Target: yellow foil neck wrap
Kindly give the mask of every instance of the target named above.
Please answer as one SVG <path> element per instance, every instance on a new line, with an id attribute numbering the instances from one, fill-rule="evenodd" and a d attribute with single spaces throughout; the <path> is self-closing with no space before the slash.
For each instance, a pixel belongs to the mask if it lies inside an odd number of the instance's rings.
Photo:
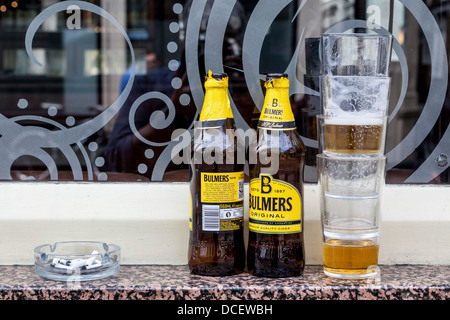
<path id="1" fill-rule="evenodd" d="M 289 80 L 283 77 L 283 78 L 270 79 L 265 83 L 266 93 L 264 104 L 261 113 L 258 127 L 261 128 L 282 129 L 295 128 L 295 119 L 292 110 L 289 98 Z"/>
<path id="2" fill-rule="evenodd" d="M 289 88 L 289 79 L 284 77 L 280 77 L 282 78 L 277 78 L 271 79 L 265 82 L 265 85 L 264 85 L 266 89 L 275 88 Z"/>
<path id="3" fill-rule="evenodd" d="M 228 94 L 228 77 L 214 78 L 211 69 L 206 77 L 205 86 L 205 97 L 202 109 L 199 120 L 202 121 L 218 120 L 222 119 L 233 118 L 233 115 Z"/>

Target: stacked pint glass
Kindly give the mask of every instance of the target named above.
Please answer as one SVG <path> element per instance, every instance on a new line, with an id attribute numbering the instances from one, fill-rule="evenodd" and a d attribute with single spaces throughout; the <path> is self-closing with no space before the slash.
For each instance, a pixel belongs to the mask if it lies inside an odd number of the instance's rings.
<path id="1" fill-rule="evenodd" d="M 321 88 L 322 114 L 317 116 L 319 149 L 317 157 L 318 178 L 321 194 L 321 212 L 323 239 L 323 265 L 325 274 L 332 277 L 347 279 L 361 279 L 375 276 L 379 270 L 378 264 L 380 211 L 381 192 L 384 185 L 385 171 L 385 161 L 384 150 L 390 87 L 389 69 L 392 41 L 391 36 L 374 34 L 321 34 L 322 65 Z"/>

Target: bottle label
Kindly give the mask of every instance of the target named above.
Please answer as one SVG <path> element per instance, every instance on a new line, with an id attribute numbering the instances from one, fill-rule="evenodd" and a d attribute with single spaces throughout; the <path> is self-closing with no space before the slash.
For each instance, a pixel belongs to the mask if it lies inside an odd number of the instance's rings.
<path id="1" fill-rule="evenodd" d="M 273 179 L 271 175 L 267 175 L 261 174 L 259 177 L 250 181 L 249 222 L 249 230 L 254 232 L 261 233 L 279 234 L 298 233 L 302 231 L 302 206 L 300 193 L 294 186 L 281 180 Z"/>
<path id="2" fill-rule="evenodd" d="M 243 220 L 244 210 L 243 206 L 244 192 L 244 172 L 204 173 L 200 175 L 202 214 L 202 231 L 228 231 L 239 230 L 243 225 Z"/>

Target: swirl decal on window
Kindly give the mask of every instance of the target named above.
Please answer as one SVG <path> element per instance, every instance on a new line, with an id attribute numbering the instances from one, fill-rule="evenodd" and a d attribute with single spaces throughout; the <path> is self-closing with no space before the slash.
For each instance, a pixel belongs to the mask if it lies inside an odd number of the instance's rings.
<path id="1" fill-rule="evenodd" d="M 25 37 L 25 49 L 29 59 L 37 66 L 42 66 L 39 55 L 33 51 L 33 42 L 40 27 L 53 15 L 70 10 L 75 13 L 67 23 L 68 29 L 79 29 L 77 9 L 95 14 L 109 22 L 124 39 L 131 60 L 128 77 L 117 99 L 92 118 L 78 124 L 72 115 L 66 117 L 62 124 L 50 118 L 59 112 L 58 105 L 49 105 L 47 111 L 49 118 L 35 115 L 27 115 L 8 117 L 0 113 L 0 180 L 12 180 L 11 170 L 16 160 L 24 156 L 37 158 L 47 169 L 51 180 L 59 180 L 58 166 L 50 150 L 54 149 L 66 159 L 74 180 L 108 180 L 108 171 L 104 165 L 109 161 L 106 156 L 92 156 L 91 152 L 98 151 L 98 145 L 93 141 L 85 148 L 86 140 L 109 124 L 124 111 L 124 120 L 131 136 L 141 144 L 140 155 L 143 159 L 152 160 L 152 164 L 142 161 L 110 171 L 137 172 L 155 181 L 163 181 L 164 174 L 173 163 L 173 150 L 178 150 L 178 139 L 183 139 L 185 144 L 203 104 L 204 94 L 202 78 L 207 70 L 238 74 L 239 83 L 230 85 L 230 100 L 237 127 L 244 131 L 250 128 L 247 111 L 241 108 L 238 95 L 233 95 L 231 91 L 245 86 L 247 100 L 260 109 L 264 100 L 264 95 L 261 85 L 264 75 L 261 69 L 263 51 L 268 34 L 283 10 L 294 4 L 293 0 L 261 0 L 256 3 L 249 15 L 244 18 L 242 4 L 237 0 L 191 0 L 182 5 L 176 2 L 172 8 L 173 13 L 179 17 L 179 21 L 168 24 L 168 30 L 180 40 L 161 44 L 169 54 L 178 53 L 182 58 L 181 62 L 174 58 L 168 61 L 167 85 L 169 89 L 150 89 L 133 96 L 132 89 L 137 84 L 135 49 L 129 35 L 118 19 L 101 7 L 85 1 L 64 1 L 51 5 L 36 16 L 28 27 Z M 437 22 L 424 2 L 420 0 L 398 0 L 418 23 L 429 48 L 431 74 L 428 94 L 422 110 L 412 128 L 387 154 L 387 170 L 392 169 L 401 164 L 425 141 L 440 117 L 446 98 L 448 83 L 448 66 L 445 42 Z M 299 66 L 302 62 L 308 35 L 318 33 L 299 24 L 301 14 L 317 2 L 302 0 L 291 14 L 290 26 L 297 37 L 293 42 L 291 57 L 278 72 L 288 73 L 290 83 L 290 96 L 320 97 L 318 89 L 309 82 L 298 80 Z M 425 157 L 416 170 L 404 179 L 405 183 L 428 183 L 447 169 L 450 146 L 450 129 L 446 128 L 440 141 Z M 401 83 L 398 99 L 389 115 L 389 123 L 393 123 L 406 106 L 405 99 L 408 94 L 408 84 L 411 80 L 408 68 L 408 58 L 398 40 L 394 38 L 393 49 L 398 58 L 401 74 Z M 373 32 L 388 33 L 386 29 L 376 25 L 372 16 L 366 20 L 352 19 L 334 23 L 324 32 L 343 32 L 358 28 L 370 28 Z M 179 132 L 178 138 L 170 137 L 170 133 L 177 132 L 177 116 L 187 110 L 191 113 L 183 118 L 185 129 Z M 153 139 L 143 133 L 144 124 L 154 131 L 170 132 L 163 138 Z M 317 140 L 302 134 L 305 145 L 312 150 L 317 149 Z M 16 103 L 20 110 L 28 109 L 28 101 L 25 95 Z M 307 166 L 306 175 L 314 178 L 316 170 L 314 166 Z M 239 32 L 239 39 L 227 36 L 231 32 Z M 144 111 L 151 100 L 156 106 Z M 226 50 L 231 51 L 231 57 L 224 55 Z M 145 114 L 146 119 L 139 119 L 140 114 Z M 24 124 L 31 121 L 37 125 Z"/>

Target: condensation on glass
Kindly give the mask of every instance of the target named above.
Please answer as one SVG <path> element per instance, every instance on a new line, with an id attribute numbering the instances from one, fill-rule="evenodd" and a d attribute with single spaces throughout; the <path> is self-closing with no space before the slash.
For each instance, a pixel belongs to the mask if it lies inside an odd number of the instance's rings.
<path id="1" fill-rule="evenodd" d="M 320 0 L 245 1 L 211 0 L 176 1 L 106 0 L 76 1 L 37 0 L 30 1 L 17 0 L 0 2 L 0 180 L 93 181 L 188 181 L 189 175 L 188 164 L 180 160 L 188 144 L 204 98 L 204 77 L 208 69 L 229 74 L 229 94 L 237 127 L 248 131 L 255 113 L 261 110 L 264 99 L 263 79 L 267 73 L 287 73 L 291 84 L 290 96 L 297 125 L 306 147 L 305 181 L 316 182 L 317 127 L 314 119 L 320 111 L 320 64 L 318 41 L 321 33 L 342 32 L 366 32 L 393 35 L 391 74 L 392 81 L 385 152 L 387 157 L 387 183 L 404 183 L 447 184 L 449 180 L 450 147 L 447 42 L 450 10 L 445 1 L 400 0 L 390 1 Z"/>

